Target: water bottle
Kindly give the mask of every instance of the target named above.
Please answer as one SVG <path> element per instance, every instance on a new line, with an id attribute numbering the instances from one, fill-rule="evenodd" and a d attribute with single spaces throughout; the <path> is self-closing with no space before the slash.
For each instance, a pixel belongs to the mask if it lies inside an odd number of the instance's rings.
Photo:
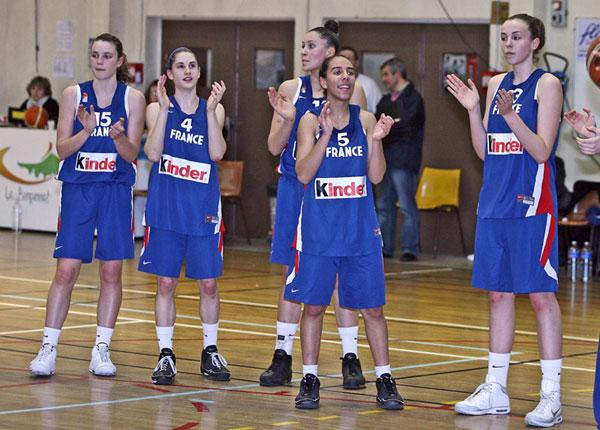
<path id="1" fill-rule="evenodd" d="M 590 247 L 590 243 L 586 240 L 581 251 L 582 273 L 582 278 L 583 282 L 587 282 L 591 279 L 592 265 L 592 252 Z"/>
<path id="2" fill-rule="evenodd" d="M 567 273 L 568 277 L 571 282 L 576 282 L 577 278 L 577 263 L 579 255 L 579 251 L 578 250 L 576 241 L 572 241 L 569 249 L 568 250 Z"/>
<path id="3" fill-rule="evenodd" d="M 20 204 L 20 198 L 18 197 L 15 201 L 14 205 L 13 206 L 13 215 L 12 228 L 15 233 L 19 233 L 21 231 L 22 223 L 22 208 Z"/>

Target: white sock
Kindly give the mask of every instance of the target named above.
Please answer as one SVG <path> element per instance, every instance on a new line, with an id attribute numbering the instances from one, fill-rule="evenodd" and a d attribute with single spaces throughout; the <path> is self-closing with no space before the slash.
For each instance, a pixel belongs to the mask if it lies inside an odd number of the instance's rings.
<path id="1" fill-rule="evenodd" d="M 303 376 L 305 376 L 308 374 L 312 374 L 316 376 L 317 376 L 318 372 L 318 365 L 303 365 Z"/>
<path id="2" fill-rule="evenodd" d="M 540 360 L 542 375 L 541 391 L 545 393 L 550 393 L 556 391 L 560 391 L 560 379 L 561 375 L 562 359 L 544 360 Z"/>
<path id="3" fill-rule="evenodd" d="M 375 371 L 377 378 L 381 377 L 383 374 L 387 374 L 386 373 L 391 375 L 391 367 L 388 363 L 387 365 L 379 366 L 375 366 Z"/>
<path id="4" fill-rule="evenodd" d="M 509 368 L 510 357 L 510 353 L 495 353 L 490 351 L 489 353 L 488 372 L 487 376 L 486 381 L 490 382 L 494 382 L 498 383 L 504 387 L 508 386 L 507 385 L 507 381 Z"/>
<path id="5" fill-rule="evenodd" d="M 357 349 L 358 333 L 359 327 L 355 326 L 353 327 L 338 327 L 338 331 L 342 342 L 343 357 L 344 356 L 349 353 L 357 354 Z"/>
<path id="6" fill-rule="evenodd" d="M 158 340 L 159 348 L 162 352 L 162 349 L 167 348 L 173 350 L 173 342 L 174 326 L 164 326 L 162 327 L 156 326 L 156 333 Z"/>
<path id="7" fill-rule="evenodd" d="M 213 345 L 217 346 L 217 339 L 218 329 L 219 321 L 213 324 L 204 323 L 203 321 L 202 326 L 203 332 L 204 348 Z"/>
<path id="8" fill-rule="evenodd" d="M 284 350 L 288 355 L 292 355 L 293 347 L 293 343 L 298 324 L 292 323 L 288 323 L 277 321 L 276 326 L 276 331 L 277 335 L 276 340 L 276 344 L 275 348 Z"/>
<path id="9" fill-rule="evenodd" d="M 110 346 L 111 341 L 114 330 L 115 329 L 99 326 L 97 326 L 96 335 L 96 346 L 100 343 L 104 343 Z"/>
<path id="10" fill-rule="evenodd" d="M 44 327 L 43 332 L 43 337 L 42 344 L 46 344 L 46 343 L 50 344 L 55 347 L 58 345 L 59 339 L 61 333 L 61 329 L 56 329 L 48 327 Z"/>

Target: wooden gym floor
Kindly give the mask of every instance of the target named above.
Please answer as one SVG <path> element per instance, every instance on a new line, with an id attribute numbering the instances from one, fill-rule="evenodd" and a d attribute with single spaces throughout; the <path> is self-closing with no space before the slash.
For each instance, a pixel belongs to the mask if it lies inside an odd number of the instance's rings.
<path id="1" fill-rule="evenodd" d="M 95 306 L 98 293 L 98 264 L 84 265 L 72 297 L 72 305 L 58 348 L 57 375 L 48 379 L 30 378 L 27 365 L 39 349 L 47 289 L 56 267 L 51 257 L 54 235 L 26 232 L 19 235 L 0 229 L 0 351 L 2 355 L 0 391 L 0 428 L 229 429 L 298 428 L 331 429 L 524 429 L 523 416 L 537 404 L 540 375 L 534 317 L 526 297 L 517 300 L 517 331 L 509 380 L 512 411 L 509 416 L 466 417 L 454 414 L 452 404 L 466 397 L 482 381 L 487 367 L 487 295 L 470 287 L 470 269 L 463 258 L 423 258 L 418 262 L 405 264 L 386 260 L 388 301 L 385 309 L 389 324 L 391 365 L 400 390 L 408 405 L 403 412 L 383 411 L 376 407 L 373 365 L 364 335 L 359 341 L 359 353 L 368 382 L 366 390 L 348 391 L 341 388 L 341 348 L 333 314 L 326 315 L 320 361 L 321 407 L 315 411 L 299 411 L 292 406 L 301 376 L 300 344 L 297 340 L 294 351 L 294 380 L 291 387 L 260 388 L 257 377 L 270 362 L 274 344 L 275 306 L 282 282 L 280 266 L 269 265 L 267 246 L 248 248 L 226 246 L 224 276 L 218 281 L 222 301 L 218 348 L 228 361 L 233 377 L 229 383 L 212 383 L 199 375 L 199 358 L 202 346 L 197 289 L 194 282 L 182 281 L 178 287 L 175 344 L 179 372 L 174 386 L 153 386 L 149 379 L 158 355 L 153 316 L 155 278 L 136 271 L 137 260 L 125 263 L 123 301 L 111 349 L 119 374 L 114 378 L 94 378 L 87 369 L 95 332 Z M 594 429 L 592 395 L 600 314 L 600 283 L 570 285 L 563 281 L 558 296 L 562 308 L 564 332 L 564 368 L 562 377 L 563 429 Z"/>

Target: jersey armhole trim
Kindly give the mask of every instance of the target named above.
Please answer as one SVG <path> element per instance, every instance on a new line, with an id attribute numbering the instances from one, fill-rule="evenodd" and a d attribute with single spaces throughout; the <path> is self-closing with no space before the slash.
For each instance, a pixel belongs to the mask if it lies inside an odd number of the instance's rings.
<path id="1" fill-rule="evenodd" d="M 299 97 L 302 86 L 302 79 L 299 77 L 297 78 L 298 82 L 298 86 L 293 100 L 293 104 L 295 104 L 297 101 Z"/>
<path id="2" fill-rule="evenodd" d="M 128 86 L 126 86 L 124 97 L 124 103 L 126 116 L 128 119 L 129 113 L 129 101 L 130 87 Z"/>
<path id="3" fill-rule="evenodd" d="M 77 117 L 77 113 L 79 105 L 80 105 L 82 96 L 81 93 L 81 89 L 79 84 L 77 84 L 76 87 L 76 101 L 74 111 L 74 119 Z"/>

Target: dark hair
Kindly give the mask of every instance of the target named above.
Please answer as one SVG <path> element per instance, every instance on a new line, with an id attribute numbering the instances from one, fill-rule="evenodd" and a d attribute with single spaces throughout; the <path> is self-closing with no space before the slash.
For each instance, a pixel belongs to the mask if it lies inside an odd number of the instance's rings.
<path id="1" fill-rule="evenodd" d="M 171 51 L 171 52 L 168 56 L 165 65 L 165 71 L 171 69 L 173 65 L 175 58 L 177 54 L 182 52 L 186 52 L 192 54 L 196 59 L 196 56 L 194 52 L 188 48 L 186 47 L 178 47 Z"/>
<path id="2" fill-rule="evenodd" d="M 30 92 L 32 88 L 38 86 L 43 88 L 45 95 L 46 96 L 51 97 L 52 95 L 51 83 L 50 82 L 46 77 L 42 76 L 35 76 L 29 83 L 26 88 L 28 95 L 30 95 Z"/>
<path id="3" fill-rule="evenodd" d="M 526 23 L 531 35 L 532 40 L 538 38 L 540 43 L 538 47 L 534 50 L 533 55 L 534 60 L 537 61 L 539 52 L 545 45 L 545 27 L 543 22 L 538 18 L 531 16 L 527 14 L 522 13 L 510 16 L 506 21 L 513 20 L 520 20 Z"/>
<path id="4" fill-rule="evenodd" d="M 157 86 L 158 82 L 158 79 L 154 79 L 154 80 L 150 82 L 150 83 L 146 88 L 144 95 L 146 100 L 146 103 L 149 104 L 150 102 L 150 92 L 152 87 Z"/>
<path id="5" fill-rule="evenodd" d="M 347 59 L 345 60 L 350 61 L 345 57 L 341 55 L 337 54 L 332 56 L 325 59 L 321 66 L 319 70 L 319 77 L 326 79 L 329 66 L 331 62 L 334 58 L 340 58 Z"/>
<path id="6" fill-rule="evenodd" d="M 406 67 L 402 60 L 401 61 L 398 57 L 394 57 L 387 60 L 380 66 L 380 70 L 382 70 L 386 67 L 390 68 L 392 73 L 396 73 L 399 72 L 403 79 L 407 79 L 407 74 Z"/>
<path id="7" fill-rule="evenodd" d="M 328 46 L 334 48 L 336 55 L 339 50 L 339 42 L 338 37 L 339 27 L 338 23 L 334 20 L 328 20 L 324 25 L 320 27 L 315 27 L 307 32 L 314 32 L 318 33 L 320 37 L 326 41 Z"/>
<path id="8" fill-rule="evenodd" d="M 94 39 L 92 44 L 98 41 L 103 41 L 111 43 L 115 48 L 117 52 L 118 57 L 123 59 L 122 65 L 117 69 L 116 76 L 117 81 L 122 81 L 120 82 L 126 83 L 131 80 L 131 75 L 129 74 L 127 58 L 123 50 L 123 46 L 120 40 L 115 36 L 109 33 L 103 33 L 98 36 Z"/>
<path id="9" fill-rule="evenodd" d="M 358 53 L 355 48 L 354 48 L 350 46 L 342 46 L 339 50 L 340 52 L 345 50 L 350 51 L 353 53 L 355 60 L 358 60 L 359 58 Z"/>

